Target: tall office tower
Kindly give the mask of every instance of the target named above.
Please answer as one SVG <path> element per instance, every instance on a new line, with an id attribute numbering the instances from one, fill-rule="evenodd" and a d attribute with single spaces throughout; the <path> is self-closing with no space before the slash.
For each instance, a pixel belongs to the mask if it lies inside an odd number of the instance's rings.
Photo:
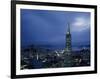
<path id="1" fill-rule="evenodd" d="M 64 56 L 63 55 L 64 59 L 64 62 L 63 66 L 66 67 L 71 67 L 72 65 L 72 55 L 71 57 L 72 53 L 71 55 L 72 51 L 71 38 L 70 28 L 70 24 L 68 22 L 67 28 L 66 39 L 66 43 L 65 47 Z"/>
<path id="2" fill-rule="evenodd" d="M 70 24 L 68 23 L 66 36 L 66 49 L 65 47 L 66 52 L 71 52 L 72 51 L 71 38 L 70 28 Z"/>

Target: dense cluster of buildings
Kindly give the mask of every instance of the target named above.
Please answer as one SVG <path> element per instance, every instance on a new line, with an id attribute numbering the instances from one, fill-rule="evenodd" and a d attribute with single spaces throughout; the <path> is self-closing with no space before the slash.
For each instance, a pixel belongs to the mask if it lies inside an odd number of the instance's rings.
<path id="1" fill-rule="evenodd" d="M 21 50 L 21 69 L 31 69 L 46 68 L 51 68 L 66 67 L 73 67 L 86 66 L 90 66 L 90 48 L 83 48 L 79 50 L 72 50 L 71 37 L 70 29 L 70 25 L 68 23 L 68 29 L 66 35 L 66 47 L 64 49 L 58 50 L 52 50 L 40 47 L 35 47 L 37 46 L 32 45 L 29 47 L 25 48 Z"/>

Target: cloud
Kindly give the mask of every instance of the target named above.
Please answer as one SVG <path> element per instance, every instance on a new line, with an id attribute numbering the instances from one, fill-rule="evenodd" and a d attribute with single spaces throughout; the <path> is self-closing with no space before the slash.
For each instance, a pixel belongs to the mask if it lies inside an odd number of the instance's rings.
<path id="1" fill-rule="evenodd" d="M 90 22 L 89 18 L 83 17 L 76 17 L 74 21 L 71 25 L 73 27 L 72 30 L 75 31 L 83 31 L 89 28 L 90 26 Z"/>

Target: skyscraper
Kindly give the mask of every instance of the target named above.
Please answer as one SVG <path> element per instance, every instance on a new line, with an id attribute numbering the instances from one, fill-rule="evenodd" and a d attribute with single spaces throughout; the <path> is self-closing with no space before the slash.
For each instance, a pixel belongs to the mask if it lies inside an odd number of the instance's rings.
<path id="1" fill-rule="evenodd" d="M 71 52 L 72 48 L 71 41 L 71 37 L 70 28 L 70 24 L 68 23 L 66 36 L 66 47 L 65 48 L 66 52 Z"/>
<path id="2" fill-rule="evenodd" d="M 71 67 L 72 65 L 72 61 L 71 52 L 72 50 L 71 39 L 70 26 L 69 22 L 67 26 L 67 31 L 66 35 L 65 39 L 66 37 L 66 44 L 64 54 L 64 61 L 63 66 L 66 67 Z"/>

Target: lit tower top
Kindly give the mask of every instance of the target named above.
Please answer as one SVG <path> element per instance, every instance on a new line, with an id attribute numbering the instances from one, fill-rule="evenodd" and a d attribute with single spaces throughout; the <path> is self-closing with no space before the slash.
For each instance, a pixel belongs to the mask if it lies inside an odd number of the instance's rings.
<path id="1" fill-rule="evenodd" d="M 70 26 L 69 22 L 67 26 L 67 27 L 66 40 L 66 49 L 65 47 L 66 51 L 70 52 L 72 50 L 71 39 Z"/>
<path id="2" fill-rule="evenodd" d="M 67 29 L 67 34 L 70 34 L 70 24 L 68 22 Z"/>

